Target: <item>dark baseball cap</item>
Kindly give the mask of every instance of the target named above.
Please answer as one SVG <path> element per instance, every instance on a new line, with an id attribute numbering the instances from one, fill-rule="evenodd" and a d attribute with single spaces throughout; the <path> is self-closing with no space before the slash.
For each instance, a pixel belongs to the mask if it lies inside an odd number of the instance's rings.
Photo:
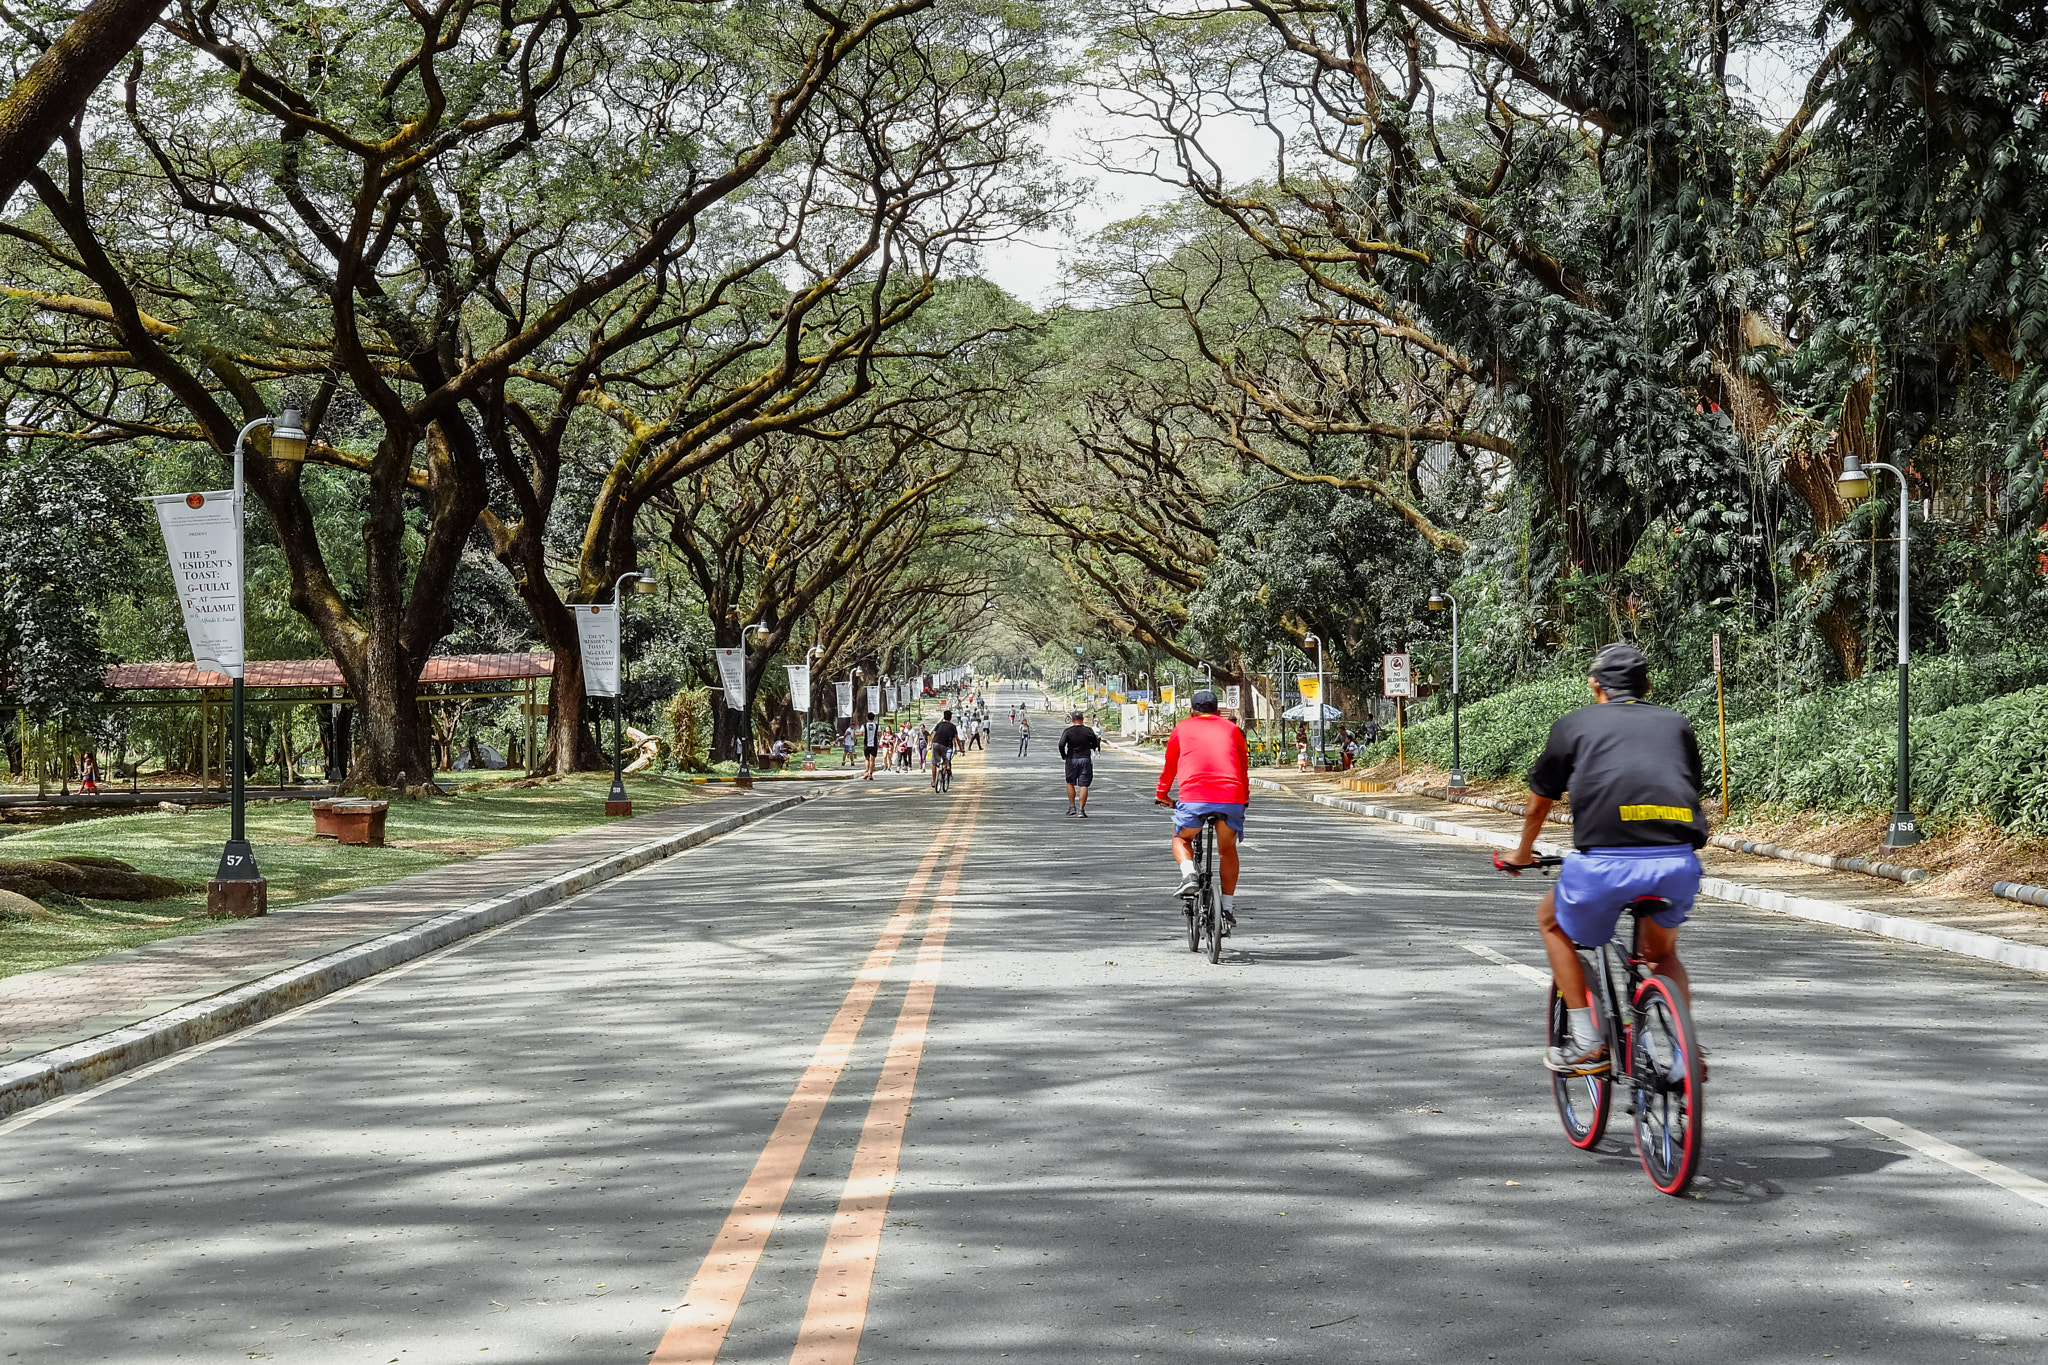
<path id="1" fill-rule="evenodd" d="M 1076 709 L 1069 713 L 1071 719 L 1078 721 L 1083 719 L 1085 715 L 1084 710 Z"/>
<path id="2" fill-rule="evenodd" d="M 1614 643 L 1604 647 L 1596 657 L 1591 670 L 1591 677 L 1613 700 L 1640 699 L 1648 695 L 1650 685 L 1648 660 L 1640 649 L 1629 643 Z"/>
<path id="3" fill-rule="evenodd" d="M 1194 692 L 1190 699 L 1190 705 L 1193 712 L 1208 713 L 1216 713 L 1219 709 L 1218 700 L 1214 691 L 1204 688 Z"/>

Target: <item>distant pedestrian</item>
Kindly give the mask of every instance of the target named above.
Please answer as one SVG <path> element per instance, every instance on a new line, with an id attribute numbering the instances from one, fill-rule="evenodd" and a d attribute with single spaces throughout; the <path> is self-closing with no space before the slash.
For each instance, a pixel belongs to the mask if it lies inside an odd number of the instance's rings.
<path id="1" fill-rule="evenodd" d="M 1019 758 L 1027 756 L 1031 737 L 1030 724 L 1027 716 L 1020 721 L 1018 740 L 1019 744 L 1018 753 Z"/>
<path id="2" fill-rule="evenodd" d="M 1366 744 L 1370 745 L 1377 742 L 1381 733 L 1380 724 L 1376 718 L 1368 718 L 1364 727 L 1364 736 Z"/>
<path id="3" fill-rule="evenodd" d="M 844 726 L 840 739 L 840 743 L 842 750 L 842 768 L 853 767 L 856 742 L 854 730 L 850 723 Z"/>
<path id="4" fill-rule="evenodd" d="M 863 729 L 863 744 L 865 764 L 863 780 L 874 780 L 882 734 L 880 720 L 871 716 L 865 723 Z"/>
<path id="5" fill-rule="evenodd" d="M 99 790 L 98 783 L 98 771 L 96 755 L 91 752 L 85 752 L 80 767 L 80 792 L 86 794 L 97 794 Z"/>
<path id="6" fill-rule="evenodd" d="M 917 763 L 918 769 L 921 773 L 925 771 L 930 741 L 930 728 L 920 725 L 918 729 L 916 742 L 917 746 Z"/>

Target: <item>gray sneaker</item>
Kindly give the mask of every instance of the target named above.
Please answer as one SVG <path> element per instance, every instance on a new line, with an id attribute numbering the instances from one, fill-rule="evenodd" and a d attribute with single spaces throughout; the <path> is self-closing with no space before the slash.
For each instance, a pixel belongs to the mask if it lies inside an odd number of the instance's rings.
<path id="1" fill-rule="evenodd" d="M 1576 1041 L 1548 1048 L 1544 1058 L 1546 1067 L 1554 1072 L 1569 1075 L 1597 1075 L 1609 1073 L 1611 1065 L 1606 1044 L 1603 1038 L 1587 1047 Z"/>
<path id="2" fill-rule="evenodd" d="M 1195 869 L 1190 865 L 1182 868 L 1180 882 L 1173 894 L 1177 897 L 1185 898 L 1194 895 L 1199 887 L 1199 878 Z"/>

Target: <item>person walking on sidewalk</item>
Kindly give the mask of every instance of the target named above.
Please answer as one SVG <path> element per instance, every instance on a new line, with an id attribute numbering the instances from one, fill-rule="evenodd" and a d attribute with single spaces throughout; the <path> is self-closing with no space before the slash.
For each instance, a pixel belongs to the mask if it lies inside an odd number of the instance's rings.
<path id="1" fill-rule="evenodd" d="M 864 726 L 864 747 L 865 769 L 862 780 L 874 780 L 881 741 L 881 724 L 877 718 L 870 716 Z"/>
<path id="2" fill-rule="evenodd" d="M 1063 732 L 1057 750 L 1064 761 L 1069 805 L 1067 815 L 1086 818 L 1086 808 L 1093 775 L 1092 762 L 1094 753 L 1101 745 L 1100 737 L 1085 721 L 1084 712 L 1077 710 L 1070 713 L 1071 725 Z"/>
<path id="3" fill-rule="evenodd" d="M 1030 740 L 1030 724 L 1027 716 L 1021 720 L 1018 735 L 1018 757 L 1027 757 Z"/>
<path id="4" fill-rule="evenodd" d="M 856 740 L 853 726 L 849 722 L 844 727 L 840 739 L 840 743 L 842 750 L 842 768 L 852 767 L 854 763 Z"/>

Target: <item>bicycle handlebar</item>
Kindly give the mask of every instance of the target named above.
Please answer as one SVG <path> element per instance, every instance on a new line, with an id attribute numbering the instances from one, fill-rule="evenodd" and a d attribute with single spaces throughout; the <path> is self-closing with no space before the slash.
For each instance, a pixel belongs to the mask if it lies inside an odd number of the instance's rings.
<path id="1" fill-rule="evenodd" d="M 1510 863 L 1504 860 L 1499 852 L 1495 851 L 1492 856 L 1493 865 L 1498 870 L 1517 873 L 1526 870 L 1559 867 L 1565 859 L 1561 856 L 1539 855 L 1529 863 L 1523 864 Z"/>

